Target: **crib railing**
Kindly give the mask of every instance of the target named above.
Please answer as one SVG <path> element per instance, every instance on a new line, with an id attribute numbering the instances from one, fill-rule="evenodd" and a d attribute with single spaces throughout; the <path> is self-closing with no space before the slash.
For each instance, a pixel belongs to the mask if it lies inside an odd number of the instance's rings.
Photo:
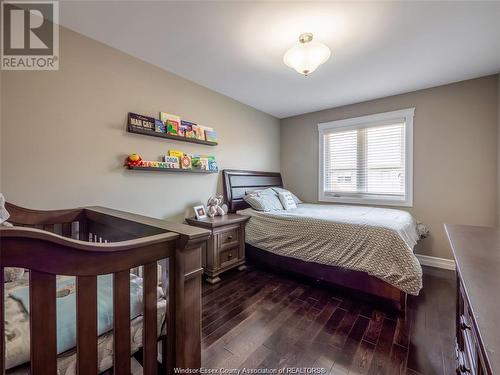
<path id="1" fill-rule="evenodd" d="M 76 288 L 77 370 L 79 375 L 98 373 L 97 346 L 97 275 L 113 274 L 114 350 L 113 370 L 115 374 L 130 374 L 130 270 L 142 266 L 143 288 L 143 374 L 157 374 L 158 329 L 157 324 L 157 263 L 162 264 L 162 285 L 168 300 L 167 317 L 167 334 L 162 343 L 163 360 L 167 373 L 172 373 L 174 367 L 189 368 L 199 368 L 201 359 L 201 247 L 210 234 L 201 229 L 100 207 L 53 211 L 40 211 L 30 210 L 7 204 L 14 228 L 0 228 L 0 330 L 0 375 L 4 370 L 5 351 L 4 312 L 4 267 L 20 267 L 28 269 L 30 274 L 30 326 L 31 374 L 57 374 L 56 301 L 56 275 L 76 276 Z M 168 263 L 168 281 L 166 271 Z"/>

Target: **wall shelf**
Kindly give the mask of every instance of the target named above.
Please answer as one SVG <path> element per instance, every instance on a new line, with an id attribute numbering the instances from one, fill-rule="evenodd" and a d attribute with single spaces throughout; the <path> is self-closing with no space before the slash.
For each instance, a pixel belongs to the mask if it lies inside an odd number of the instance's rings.
<path id="1" fill-rule="evenodd" d="M 155 172 L 169 172 L 190 173 L 209 174 L 218 173 L 218 169 L 217 171 L 213 171 L 194 169 L 190 169 L 170 168 L 166 168 L 148 167 L 132 166 L 130 167 L 126 167 L 130 170 L 152 171 Z"/>
<path id="2" fill-rule="evenodd" d="M 203 140 L 192 138 L 188 138 L 161 133 L 149 130 L 144 130 L 128 126 L 127 131 L 131 133 L 138 134 L 155 137 L 185 142 L 201 144 L 211 146 L 216 146 L 219 144 L 216 142 L 214 142 Z"/>

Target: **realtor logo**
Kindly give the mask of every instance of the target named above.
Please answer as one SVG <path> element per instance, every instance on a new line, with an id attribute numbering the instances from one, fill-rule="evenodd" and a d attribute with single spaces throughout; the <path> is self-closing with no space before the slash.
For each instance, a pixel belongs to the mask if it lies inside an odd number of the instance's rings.
<path id="1" fill-rule="evenodd" d="M 0 68 L 4 70 L 59 70 L 59 64 L 59 5 L 57 1 L 3 1 L 1 5 L 1 61 Z"/>

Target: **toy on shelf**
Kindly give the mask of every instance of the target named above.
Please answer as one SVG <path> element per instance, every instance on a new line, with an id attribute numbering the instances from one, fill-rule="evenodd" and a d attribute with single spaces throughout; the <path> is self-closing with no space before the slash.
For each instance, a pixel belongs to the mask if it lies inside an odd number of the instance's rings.
<path id="1" fill-rule="evenodd" d="M 180 168 L 179 157 L 175 156 L 166 156 L 168 155 L 164 156 L 164 163 L 166 163 L 166 168 Z"/>
<path id="2" fill-rule="evenodd" d="M 128 168 L 135 166 L 141 166 L 142 164 L 142 159 L 140 155 L 135 153 L 129 155 L 128 156 L 125 162 L 125 166 L 130 167 Z"/>
<path id="3" fill-rule="evenodd" d="M 216 171 L 218 170 L 216 161 L 214 156 L 204 155 L 192 155 L 192 159 L 191 164 L 194 169 L 196 169 L 208 171 Z"/>
<path id="4" fill-rule="evenodd" d="M 208 162 L 208 170 L 211 171 L 218 171 L 218 166 L 216 161 L 215 158 L 211 159 L 209 157 Z"/>
<path id="5" fill-rule="evenodd" d="M 223 198 L 224 197 L 221 195 L 210 197 L 207 203 L 207 215 L 210 217 L 219 216 L 223 216 L 227 214 L 228 210 L 227 204 L 223 204 Z"/>
<path id="6" fill-rule="evenodd" d="M 191 161 L 191 157 L 188 155 L 183 155 L 180 159 L 181 170 L 182 169 L 190 169 L 192 168 Z"/>

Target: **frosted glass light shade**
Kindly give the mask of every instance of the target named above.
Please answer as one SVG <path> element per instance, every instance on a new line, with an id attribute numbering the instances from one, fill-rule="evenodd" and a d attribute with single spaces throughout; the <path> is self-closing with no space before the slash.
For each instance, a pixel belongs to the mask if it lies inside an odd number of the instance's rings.
<path id="1" fill-rule="evenodd" d="M 299 43 L 288 50 L 285 54 L 283 59 L 285 64 L 294 69 L 299 73 L 307 76 L 309 74 L 315 71 L 318 67 L 329 59 L 331 55 L 330 49 L 325 45 L 319 42 L 313 40 L 313 35 L 309 33 L 304 33 L 299 38 Z"/>

